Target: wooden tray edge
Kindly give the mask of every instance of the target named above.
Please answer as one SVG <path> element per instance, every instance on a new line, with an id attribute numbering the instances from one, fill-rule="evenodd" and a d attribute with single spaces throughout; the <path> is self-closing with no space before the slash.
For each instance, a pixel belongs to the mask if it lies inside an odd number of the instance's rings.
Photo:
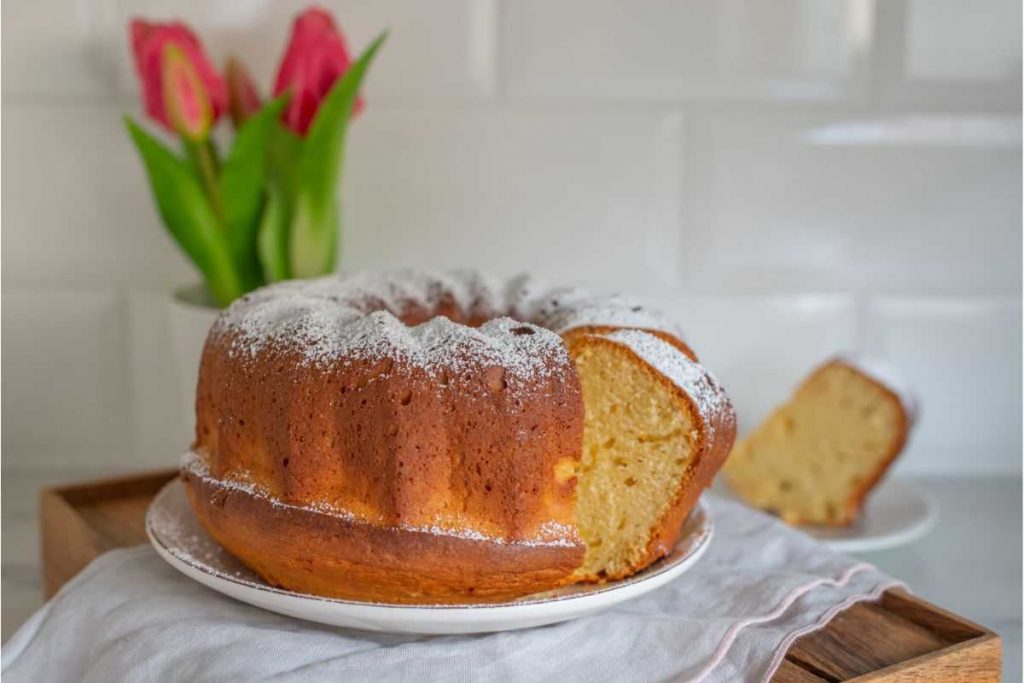
<path id="1" fill-rule="evenodd" d="M 992 632 L 988 632 L 983 635 L 947 647 L 849 680 L 858 683 L 879 682 L 892 683 L 934 681 L 967 681 L 983 683 L 994 682 L 998 683 L 1001 679 L 1002 645 L 1000 636 Z"/>
<path id="2" fill-rule="evenodd" d="M 75 507 L 55 488 L 40 491 L 40 541 L 44 594 L 47 599 L 51 597 L 98 554 L 96 550 L 104 545 L 101 538 L 79 513 Z"/>
<path id="3" fill-rule="evenodd" d="M 83 517 L 78 508 L 95 501 L 122 496 L 154 494 L 168 481 L 177 476 L 178 469 L 163 470 L 135 473 L 86 482 L 65 484 L 44 488 L 39 492 L 39 512 L 40 556 L 42 567 L 44 597 L 48 599 L 100 554 L 119 546 L 107 539 Z"/>

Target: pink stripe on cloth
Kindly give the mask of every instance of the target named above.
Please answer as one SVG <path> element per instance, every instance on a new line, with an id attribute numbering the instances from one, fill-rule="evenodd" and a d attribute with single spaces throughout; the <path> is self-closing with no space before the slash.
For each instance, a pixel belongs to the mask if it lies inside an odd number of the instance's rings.
<path id="1" fill-rule="evenodd" d="M 799 638 L 824 627 L 839 613 L 859 602 L 877 600 L 886 591 L 895 588 L 907 589 L 906 585 L 900 581 L 892 580 L 881 584 L 869 593 L 850 596 L 844 601 L 834 606 L 825 612 L 817 622 L 805 628 L 797 630 L 788 635 L 780 644 L 769 666 L 769 672 L 764 680 L 768 680 L 781 664 L 792 644 Z"/>
<path id="2" fill-rule="evenodd" d="M 693 680 L 698 681 L 703 680 L 725 657 L 741 631 L 749 626 L 770 621 L 781 616 L 802 596 L 814 589 L 823 585 L 842 587 L 849 583 L 850 579 L 859 572 L 873 570 L 873 565 L 861 562 L 846 569 L 838 579 L 819 578 L 796 587 L 792 590 L 767 614 L 749 617 L 739 621 L 730 628 L 710 659 Z M 799 636 L 823 626 L 834 614 L 860 600 L 868 599 L 868 596 L 853 596 L 831 610 L 812 627 L 793 633 L 783 641 L 772 660 L 769 670 L 768 677 L 781 665 L 781 661 L 792 642 Z"/>

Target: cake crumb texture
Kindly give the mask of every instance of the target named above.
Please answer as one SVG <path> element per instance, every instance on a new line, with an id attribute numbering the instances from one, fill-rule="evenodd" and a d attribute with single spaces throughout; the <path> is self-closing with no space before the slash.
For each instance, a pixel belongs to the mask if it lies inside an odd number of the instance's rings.
<path id="1" fill-rule="evenodd" d="M 778 408 L 759 428 L 739 443 L 725 465 L 723 472 L 731 488 L 750 504 L 778 515 L 791 524 L 846 525 L 856 521 L 866 497 L 904 446 L 913 417 L 900 395 L 850 361 L 836 360 L 824 365 L 809 376 L 787 403 Z"/>

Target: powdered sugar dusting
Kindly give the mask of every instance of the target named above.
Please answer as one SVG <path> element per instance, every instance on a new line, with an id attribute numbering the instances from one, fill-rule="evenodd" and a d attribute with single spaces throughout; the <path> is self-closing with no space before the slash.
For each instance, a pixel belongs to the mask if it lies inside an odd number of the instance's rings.
<path id="1" fill-rule="evenodd" d="M 599 296 L 582 289 L 560 289 L 547 293 L 543 299 L 538 320 L 543 325 L 561 333 L 580 327 L 593 326 L 605 326 L 657 330 L 673 334 L 681 339 L 683 335 L 679 327 L 661 314 L 624 295 Z"/>
<path id="2" fill-rule="evenodd" d="M 620 294 L 602 295 L 581 287 L 547 287 L 528 275 L 522 275 L 510 281 L 506 289 L 505 302 L 510 314 L 536 323 L 559 333 L 564 333 L 579 327 L 590 326 L 607 326 L 658 330 L 683 338 L 682 332 L 676 324 L 659 312 L 649 308 L 638 301 Z"/>
<path id="3" fill-rule="evenodd" d="M 188 451 L 181 457 L 180 470 L 211 485 L 258 498 L 277 508 L 324 515 L 348 522 L 358 522 L 362 519 L 353 513 L 326 502 L 320 502 L 298 505 L 281 501 L 261 486 L 239 479 L 214 477 L 204 456 L 194 451 Z M 485 534 L 477 530 L 469 528 L 452 528 L 439 525 L 424 525 L 402 524 L 392 527 L 406 532 L 458 538 L 468 540 L 528 547 L 572 547 L 579 544 L 578 534 L 574 528 L 552 522 L 542 524 L 535 537 L 523 539 L 509 539 Z"/>
<path id="4" fill-rule="evenodd" d="M 206 460 L 203 456 L 193 451 L 188 451 L 181 457 L 180 470 L 204 481 L 214 483 L 222 488 L 262 499 L 275 507 L 287 509 L 299 509 L 317 512 L 348 521 L 357 521 L 357 516 L 346 510 L 339 509 L 326 502 L 313 502 L 300 507 L 282 501 L 272 495 L 265 489 L 251 482 L 235 478 L 228 478 L 218 479 L 212 476 Z"/>
<path id="5" fill-rule="evenodd" d="M 730 403 L 723 389 L 715 377 L 701 365 L 697 364 L 676 348 L 654 335 L 637 330 L 619 330 L 604 336 L 625 345 L 643 360 L 685 392 L 695 403 L 700 413 L 704 418 L 706 427 L 713 436 L 715 420 L 709 419 L 713 416 L 722 415 L 728 420 L 735 419 Z"/>
<path id="6" fill-rule="evenodd" d="M 279 283 L 253 292 L 233 303 L 218 319 L 210 335 L 229 337 L 232 356 L 253 358 L 269 347 L 283 346 L 300 350 L 306 362 L 317 364 L 354 359 L 375 361 L 390 357 L 431 371 L 459 369 L 462 364 L 499 364 L 513 375 L 527 380 L 543 376 L 568 359 L 559 335 L 574 328 L 589 325 L 608 325 L 662 330 L 681 336 L 677 328 L 662 316 L 627 298 L 598 296 L 579 288 L 547 288 L 525 275 L 503 282 L 474 271 L 457 271 L 437 274 L 411 271 L 383 273 L 371 272 Z M 429 317 L 446 301 L 466 315 L 493 319 L 476 329 L 439 316 L 411 327 L 399 319 L 413 309 Z M 554 356 L 561 362 L 553 364 L 547 361 Z"/>

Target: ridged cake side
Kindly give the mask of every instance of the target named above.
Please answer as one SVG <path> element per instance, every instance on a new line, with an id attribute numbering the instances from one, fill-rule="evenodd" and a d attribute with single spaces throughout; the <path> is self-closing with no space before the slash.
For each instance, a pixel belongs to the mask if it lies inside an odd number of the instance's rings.
<path id="1" fill-rule="evenodd" d="M 555 467 L 571 468 L 579 452 L 581 399 L 571 362 L 558 336 L 544 329 L 506 319 L 494 320 L 473 331 L 440 317 L 411 329 L 386 312 L 377 312 L 348 324 L 346 333 L 365 338 L 331 362 L 308 362 L 306 346 L 272 342 L 254 351 L 237 351 L 246 343 L 230 332 L 213 337 L 203 356 L 197 404 L 197 450 L 208 454 L 213 475 L 223 478 L 247 478 L 284 502 L 343 510 L 371 523 L 465 529 L 493 538 L 528 539 L 536 537 L 544 523 L 560 523 L 571 529 L 572 484 L 554 478 Z"/>

